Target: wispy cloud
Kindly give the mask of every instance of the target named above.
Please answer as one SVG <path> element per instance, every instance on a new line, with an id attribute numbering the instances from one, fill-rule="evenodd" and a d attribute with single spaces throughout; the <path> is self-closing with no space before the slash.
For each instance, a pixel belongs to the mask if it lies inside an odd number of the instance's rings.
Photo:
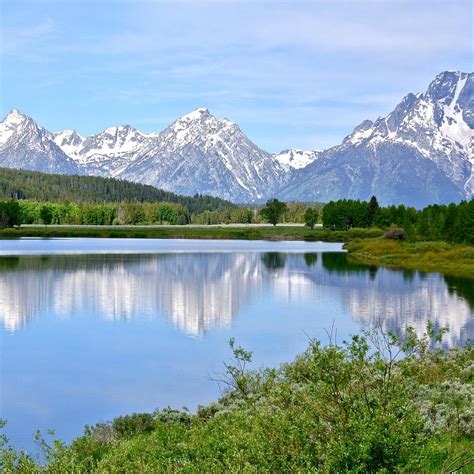
<path id="1" fill-rule="evenodd" d="M 311 147 L 328 146 L 338 136 L 342 139 L 359 120 L 385 114 L 408 92 L 423 91 L 436 73 L 443 69 L 471 68 L 472 29 L 471 6 L 469 1 L 404 0 L 260 1 L 103 1 L 99 2 L 44 0 L 33 2 L 7 0 L 2 14 L 1 51 L 5 108 L 26 104 L 30 111 L 41 114 L 44 125 L 52 124 L 52 128 L 74 127 L 88 133 L 121 120 L 153 126 L 198 106 L 206 106 L 217 113 L 238 121 L 255 140 L 270 149 L 277 149 L 285 139 L 290 147 L 316 140 Z"/>

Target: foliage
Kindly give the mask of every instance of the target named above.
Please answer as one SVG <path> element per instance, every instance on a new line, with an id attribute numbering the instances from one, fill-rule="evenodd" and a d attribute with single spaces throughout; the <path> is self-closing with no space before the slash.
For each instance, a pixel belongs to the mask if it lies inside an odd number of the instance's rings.
<path id="1" fill-rule="evenodd" d="M 274 198 L 267 201 L 266 206 L 261 209 L 260 213 L 263 218 L 264 219 L 273 225 L 276 226 L 277 223 L 280 222 L 281 218 L 287 209 L 286 203 L 280 201 Z"/>
<path id="2" fill-rule="evenodd" d="M 231 340 L 233 362 L 225 364 L 225 372 L 218 380 L 227 389 L 218 401 L 198 409 L 196 414 L 170 409 L 118 418 L 113 422 L 86 428 L 84 435 L 74 440 L 68 447 L 57 441 L 51 446 L 42 442 L 46 457 L 44 465 L 38 465 L 26 454 L 13 450 L 4 436 L 0 458 L 0 467 L 9 472 L 162 472 L 175 471 L 198 472 L 234 471 L 255 472 L 441 472 L 467 472 L 474 462 L 472 438 L 474 414 L 472 410 L 474 349 L 470 346 L 463 349 L 442 350 L 439 345 L 444 331 L 436 332 L 431 324 L 420 338 L 411 327 L 401 338 L 380 328 L 362 333 L 339 345 L 330 334 L 330 343 L 324 347 L 319 341 L 310 340 L 308 349 L 293 362 L 276 369 L 251 370 L 252 354 Z"/>
<path id="3" fill-rule="evenodd" d="M 402 228 L 394 227 L 385 232 L 383 236 L 384 239 L 397 240 L 405 240 L 406 236 L 405 230 Z"/>
<path id="4" fill-rule="evenodd" d="M 305 223 L 305 224 L 308 228 L 313 229 L 318 220 L 318 212 L 314 209 L 310 207 L 308 208 L 307 208 L 304 215 Z"/>
<path id="5" fill-rule="evenodd" d="M 413 208 L 408 208 L 403 205 L 396 206 L 380 207 L 373 196 L 370 202 L 347 200 L 332 201 L 324 206 L 322 217 L 324 228 L 336 230 L 345 230 L 355 227 L 365 228 L 375 226 L 382 228 L 387 228 L 391 226 L 402 228 L 408 240 L 442 240 L 448 242 L 474 244 L 474 199 L 457 204 L 443 205 L 430 205 L 421 210 L 417 210 Z"/>
<path id="6" fill-rule="evenodd" d="M 119 203 L 127 201 L 146 202 L 169 202 L 181 205 L 187 209 L 189 213 L 196 214 L 209 210 L 216 210 L 235 207 L 231 202 L 215 197 L 202 195 L 184 196 L 158 189 L 152 186 L 140 184 L 118 179 L 88 176 L 50 174 L 32 171 L 4 168 L 0 168 L 0 200 L 28 200 L 63 203 L 67 202 L 86 203 Z"/>
<path id="7" fill-rule="evenodd" d="M 15 224 L 76 225 L 102 225 L 123 224 L 128 225 L 151 224 L 187 224 L 191 220 L 186 208 L 179 204 L 166 202 L 152 203 L 129 202 L 106 204 L 69 203 L 58 203 L 27 201 L 0 201 L 0 217 L 2 213 L 2 209 L 15 208 Z M 11 218 L 8 222 L 13 222 Z"/>
<path id="8" fill-rule="evenodd" d="M 474 247 L 460 244 L 450 244 L 446 242 L 416 242 L 389 240 L 381 238 L 355 239 L 345 244 L 345 248 L 348 252 L 348 258 L 350 262 L 355 262 L 367 265 L 382 265 L 396 268 L 415 269 L 424 271 L 439 272 L 448 275 L 472 278 L 474 274 Z"/>
<path id="9" fill-rule="evenodd" d="M 370 200 L 369 202 L 368 211 L 368 216 L 369 224 L 372 225 L 374 224 L 375 217 L 380 208 L 379 204 L 377 200 L 376 196 L 373 195 Z"/>
<path id="10" fill-rule="evenodd" d="M 18 225 L 20 225 L 21 221 L 20 212 L 20 207 L 17 201 L 9 201 L 1 202 L 0 200 L 0 227 L 12 227 Z"/>

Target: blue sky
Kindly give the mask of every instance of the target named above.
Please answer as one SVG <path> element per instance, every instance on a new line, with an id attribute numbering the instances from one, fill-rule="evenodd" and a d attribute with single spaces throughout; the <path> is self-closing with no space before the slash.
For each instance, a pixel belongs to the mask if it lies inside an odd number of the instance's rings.
<path id="1" fill-rule="evenodd" d="M 360 122 L 390 112 L 406 93 L 423 91 L 438 72 L 448 69 L 472 71 L 473 12 L 470 1 L 361 0 L 301 1 L 147 1 L 1 0 L 1 87 L 0 104 L 2 117 L 12 108 L 18 108 L 52 131 L 73 127 L 82 134 L 91 134 L 110 126 L 127 123 L 146 132 L 162 130 L 177 117 L 198 107 L 206 107 L 215 115 L 236 121 L 252 140 L 271 153 L 290 147 L 314 149 L 335 145 Z"/>

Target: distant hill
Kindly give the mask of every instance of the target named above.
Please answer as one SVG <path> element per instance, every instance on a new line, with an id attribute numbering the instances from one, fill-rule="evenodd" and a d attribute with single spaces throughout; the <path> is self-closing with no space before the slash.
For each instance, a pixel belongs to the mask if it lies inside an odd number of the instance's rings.
<path id="1" fill-rule="evenodd" d="M 97 203 L 130 201 L 147 202 L 159 202 L 163 201 L 177 203 L 187 207 L 191 213 L 198 213 L 208 210 L 219 210 L 236 206 L 232 203 L 219 198 L 201 195 L 189 196 L 184 196 L 158 189 L 152 186 L 134 183 L 119 179 L 88 176 L 49 174 L 40 172 L 14 169 L 0 168 L 0 200 L 11 199 L 24 199 L 57 202 L 68 201 L 86 203 Z"/>

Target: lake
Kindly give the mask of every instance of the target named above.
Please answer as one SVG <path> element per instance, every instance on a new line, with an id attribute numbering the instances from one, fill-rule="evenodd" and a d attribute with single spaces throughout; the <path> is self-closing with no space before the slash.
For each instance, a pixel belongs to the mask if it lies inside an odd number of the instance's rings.
<path id="1" fill-rule="evenodd" d="M 445 346 L 461 345 L 474 336 L 474 280 L 444 277 L 439 274 L 361 266 L 348 263 L 341 244 L 297 242 L 101 239 L 21 239 L 0 241 L 0 302 L 1 380 L 0 417 L 8 420 L 7 433 L 17 447 L 34 448 L 33 435 L 36 429 L 55 428 L 57 436 L 67 440 L 82 433 L 83 426 L 133 412 L 148 411 L 167 406 L 195 408 L 218 397 L 221 389 L 214 380 L 223 369 L 223 362 L 230 360 L 229 339 L 234 336 L 238 344 L 253 352 L 255 366 L 274 366 L 292 359 L 306 348 L 309 336 L 327 341 L 330 328 L 339 341 L 375 323 L 399 333 L 410 324 L 421 334 L 429 320 L 450 330 L 445 339 Z"/>

